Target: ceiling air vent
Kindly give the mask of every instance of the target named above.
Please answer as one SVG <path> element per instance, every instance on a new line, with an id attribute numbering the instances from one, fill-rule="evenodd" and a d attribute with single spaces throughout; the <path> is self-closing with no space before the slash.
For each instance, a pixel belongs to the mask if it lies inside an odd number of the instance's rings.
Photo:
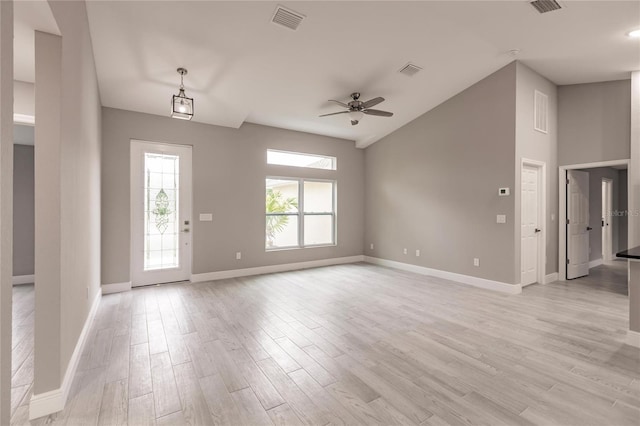
<path id="1" fill-rule="evenodd" d="M 557 1 L 553 0 L 537 0 L 529 2 L 540 14 L 545 13 L 561 9 L 562 7 Z"/>
<path id="2" fill-rule="evenodd" d="M 272 18 L 272 22 L 279 25 L 284 27 L 295 31 L 306 16 L 285 7 L 278 5 L 276 9 Z"/>
<path id="3" fill-rule="evenodd" d="M 422 70 L 422 68 L 418 66 L 411 63 L 409 63 L 402 67 L 399 71 L 399 73 L 411 77 L 418 73 L 418 72 Z"/>

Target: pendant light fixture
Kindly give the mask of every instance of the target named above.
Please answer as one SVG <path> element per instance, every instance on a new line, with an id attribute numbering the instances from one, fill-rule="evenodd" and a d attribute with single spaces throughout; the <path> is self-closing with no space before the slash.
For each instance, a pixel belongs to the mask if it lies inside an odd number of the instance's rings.
<path id="1" fill-rule="evenodd" d="M 188 98 L 185 93 L 183 81 L 183 77 L 187 74 L 187 69 L 181 67 L 176 70 L 181 75 L 181 82 L 178 95 L 172 95 L 171 112 L 171 117 L 181 119 L 187 120 L 191 120 L 193 116 L 194 112 L 194 107 L 193 98 Z"/>

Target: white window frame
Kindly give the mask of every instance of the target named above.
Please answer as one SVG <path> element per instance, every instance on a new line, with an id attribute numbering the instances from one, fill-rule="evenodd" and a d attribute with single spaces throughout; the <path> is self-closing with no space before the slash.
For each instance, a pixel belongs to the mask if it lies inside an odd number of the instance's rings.
<path id="1" fill-rule="evenodd" d="M 305 168 L 317 170 L 337 171 L 337 158 L 333 156 L 327 155 L 307 153 L 290 151 L 281 150 L 273 149 L 267 149 L 266 164 L 270 166 L 294 167 L 299 168 Z M 328 169 L 318 167 L 291 165 L 289 164 L 271 163 L 268 160 L 269 152 L 297 155 L 303 156 L 316 157 L 324 159 L 330 159 L 332 163 L 332 167 Z"/>
<path id="2" fill-rule="evenodd" d="M 281 247 L 267 248 L 265 240 L 265 251 L 269 252 L 283 250 L 311 248 L 337 246 L 337 181 L 333 179 L 303 178 L 276 176 L 266 176 L 265 181 L 265 197 L 266 195 L 266 180 L 282 180 L 296 182 L 298 183 L 298 211 L 290 213 L 268 213 L 264 212 L 265 220 L 267 216 L 298 216 L 298 245 Z M 320 182 L 332 184 L 332 212 L 318 212 L 306 213 L 304 210 L 304 182 Z M 330 214 L 332 218 L 332 243 L 320 244 L 304 245 L 304 221 L 306 216 L 328 216 Z M 265 222 L 265 230 L 264 234 L 266 235 L 266 219 Z"/>

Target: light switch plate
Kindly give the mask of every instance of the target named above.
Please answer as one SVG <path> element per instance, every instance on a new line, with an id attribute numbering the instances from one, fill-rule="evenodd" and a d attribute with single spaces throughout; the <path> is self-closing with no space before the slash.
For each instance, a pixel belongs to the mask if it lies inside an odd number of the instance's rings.
<path id="1" fill-rule="evenodd" d="M 506 223 L 506 215 L 497 215 L 496 220 L 497 223 L 502 224 Z"/>
<path id="2" fill-rule="evenodd" d="M 213 218 L 211 213 L 203 213 L 199 214 L 199 220 L 202 221 L 212 221 L 212 217 Z"/>

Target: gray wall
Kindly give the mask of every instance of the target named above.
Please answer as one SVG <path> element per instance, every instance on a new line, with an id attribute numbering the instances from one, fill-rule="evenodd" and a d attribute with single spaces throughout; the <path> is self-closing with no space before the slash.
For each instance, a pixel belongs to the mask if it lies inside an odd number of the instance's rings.
<path id="1" fill-rule="evenodd" d="M 558 161 L 559 165 L 567 165 L 625 159 L 630 159 L 631 80 L 616 81 L 562 86 L 558 87 L 559 109 L 559 138 Z"/>
<path id="2" fill-rule="evenodd" d="M 34 147 L 26 145 L 14 145 L 14 149 L 13 212 L 13 276 L 34 275 L 34 243 L 35 221 L 34 216 L 35 212 L 34 201 Z M 19 128 L 28 126 L 15 126 Z"/>
<path id="3" fill-rule="evenodd" d="M 605 167 L 603 168 L 595 168 L 582 170 L 589 173 L 589 213 L 590 217 L 589 226 L 593 228 L 590 234 L 590 261 L 602 259 L 602 225 L 601 221 L 602 197 L 602 179 L 607 178 L 613 180 L 612 209 L 619 211 L 626 209 L 627 200 L 626 185 L 623 189 L 620 180 L 620 170 Z M 612 228 L 612 244 L 613 254 L 621 250 L 619 241 L 620 229 L 622 226 L 626 230 L 627 217 L 609 217 L 609 223 Z"/>
<path id="4" fill-rule="evenodd" d="M 100 184 L 101 174 L 101 107 L 85 2 L 79 1 L 48 1 L 62 36 L 59 42 L 52 39 L 48 43 L 55 52 L 44 53 L 47 46 L 36 46 L 36 114 L 38 122 L 36 129 L 36 248 L 36 315 L 35 374 L 34 393 L 37 394 L 59 388 L 94 300 L 100 291 L 100 234 L 101 208 Z M 53 196 L 59 195 L 59 204 L 46 204 L 47 209 L 57 208 L 55 214 L 61 220 L 51 228 L 38 230 L 39 199 L 38 194 L 38 173 L 46 174 L 52 167 Z M 41 276 L 37 262 L 47 256 L 59 260 L 58 277 Z M 50 164 L 39 167 L 39 134 L 45 146 L 48 138 L 58 145 L 51 156 L 45 158 Z M 56 243 L 59 254 L 38 250 L 38 236 Z M 38 71 L 40 56 L 46 57 L 50 68 Z M 49 87 L 44 88 L 37 77 L 47 79 Z M 48 286 L 42 285 L 44 279 L 51 280 Z M 56 272 L 56 266 L 48 265 Z M 42 123 L 47 123 L 47 128 L 43 128 Z"/>
<path id="5" fill-rule="evenodd" d="M 496 214 L 505 214 L 510 222 L 514 217 L 514 197 L 498 197 L 498 187 L 514 187 L 516 66 L 513 62 L 367 148 L 365 154 L 365 253 L 371 256 L 508 283 L 518 283 L 514 270 L 514 227 L 510 224 L 496 224 Z M 473 267 L 473 257 L 480 257 L 480 267 Z M 421 249 L 421 257 L 415 257 L 415 249 Z M 403 248 L 408 248 L 409 254 L 403 255 Z M 372 242 L 375 250 L 369 249 Z"/>
<path id="6" fill-rule="evenodd" d="M 238 129 L 227 128 L 108 108 L 103 108 L 103 151 L 102 200 L 103 210 L 102 233 L 102 284 L 130 282 L 130 168 L 129 156 L 131 139 L 189 145 L 193 145 L 193 274 L 363 254 L 363 193 L 364 189 L 363 168 L 364 152 L 355 148 L 353 142 L 316 135 L 245 123 Z M 337 180 L 337 193 L 338 225 L 337 246 L 264 252 L 264 180 L 267 175 L 282 176 L 328 178 Z M 316 170 L 266 165 L 266 148 L 330 155 L 337 157 L 338 171 Z M 198 213 L 213 213 L 213 222 L 198 222 Z M 236 251 L 242 251 L 242 260 L 235 260 Z"/>
<path id="7" fill-rule="evenodd" d="M 558 227 L 557 223 L 558 209 L 558 167 L 557 162 L 558 140 L 558 124 L 557 120 L 558 102 L 557 89 L 556 85 L 518 61 L 517 66 L 516 91 L 516 176 L 513 194 L 515 205 L 515 218 L 513 222 L 515 235 L 515 272 L 517 277 L 521 277 L 521 225 L 520 221 L 521 207 L 521 159 L 535 160 L 546 163 L 546 211 L 541 226 L 545 229 L 546 241 L 546 260 L 545 275 L 558 272 Z M 544 133 L 534 130 L 534 93 L 536 89 L 548 96 L 548 133 Z"/>
<path id="8" fill-rule="evenodd" d="M 33 83 L 30 83 L 14 80 L 14 113 L 20 114 L 34 116 L 35 110 L 35 87 Z"/>

